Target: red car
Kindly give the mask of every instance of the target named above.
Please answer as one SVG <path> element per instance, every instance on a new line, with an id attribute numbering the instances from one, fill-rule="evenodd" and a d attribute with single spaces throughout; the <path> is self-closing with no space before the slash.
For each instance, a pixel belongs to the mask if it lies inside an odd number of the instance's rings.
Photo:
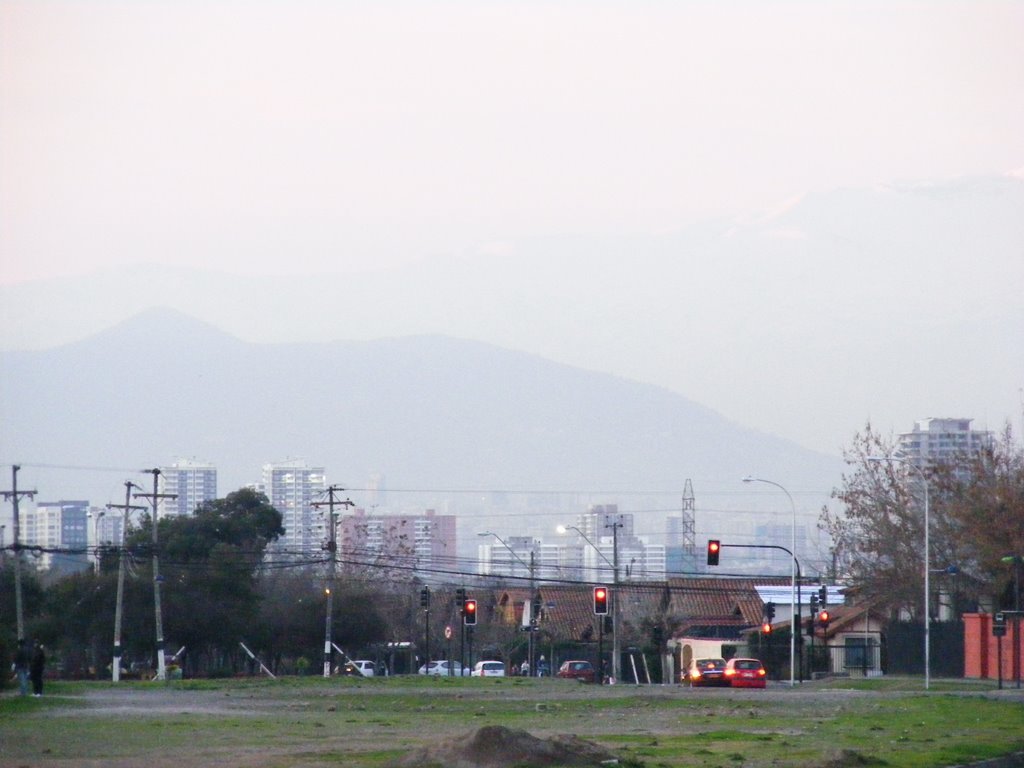
<path id="1" fill-rule="evenodd" d="M 556 677 L 561 678 L 577 679 L 586 682 L 594 682 L 596 678 L 596 672 L 593 665 L 589 661 L 577 660 L 564 661 L 556 673 Z"/>
<path id="2" fill-rule="evenodd" d="M 746 687 L 751 688 L 766 688 L 766 671 L 760 660 L 748 658 L 733 658 L 726 663 L 725 676 L 731 687 L 736 688 Z"/>

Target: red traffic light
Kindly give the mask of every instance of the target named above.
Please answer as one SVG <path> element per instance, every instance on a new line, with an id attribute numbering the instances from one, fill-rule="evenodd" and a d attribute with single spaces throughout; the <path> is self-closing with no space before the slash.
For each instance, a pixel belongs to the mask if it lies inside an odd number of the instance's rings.
<path id="1" fill-rule="evenodd" d="M 468 599 L 464 601 L 463 610 L 464 623 L 467 625 L 475 625 L 477 622 L 477 601 L 473 599 Z"/>
<path id="2" fill-rule="evenodd" d="M 827 629 L 830 620 L 830 616 L 829 611 L 823 610 L 818 613 L 818 621 L 820 625 L 823 629 Z"/>
<path id="3" fill-rule="evenodd" d="M 772 630 L 772 625 L 766 622 L 762 624 L 761 630 L 763 634 L 771 634 Z"/>
<path id="4" fill-rule="evenodd" d="M 593 610 L 596 615 L 608 615 L 608 589 L 602 586 L 594 587 L 593 594 Z"/>
<path id="5" fill-rule="evenodd" d="M 719 540 L 709 540 L 707 547 L 707 564 L 717 566 L 719 563 L 719 557 L 721 545 Z"/>

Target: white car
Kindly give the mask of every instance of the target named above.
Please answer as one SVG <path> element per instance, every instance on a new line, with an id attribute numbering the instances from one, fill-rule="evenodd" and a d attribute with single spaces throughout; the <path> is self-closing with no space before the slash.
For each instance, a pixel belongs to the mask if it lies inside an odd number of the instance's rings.
<path id="1" fill-rule="evenodd" d="M 376 675 L 376 667 L 374 662 L 370 660 L 353 660 L 343 664 L 340 670 L 342 675 L 372 677 Z"/>
<path id="2" fill-rule="evenodd" d="M 482 677 L 504 677 L 506 673 L 504 663 L 500 661 L 495 661 L 481 661 L 476 663 L 472 671 L 471 676 Z"/>
<path id="3" fill-rule="evenodd" d="M 463 668 L 460 662 L 456 661 L 442 660 L 435 660 L 419 668 L 418 674 L 422 675 L 445 676 L 470 676 L 470 668 Z"/>

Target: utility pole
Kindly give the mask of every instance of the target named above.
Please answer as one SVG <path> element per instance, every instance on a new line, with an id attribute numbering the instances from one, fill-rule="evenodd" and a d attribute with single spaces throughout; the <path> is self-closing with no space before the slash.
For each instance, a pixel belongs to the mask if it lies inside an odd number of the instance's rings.
<path id="1" fill-rule="evenodd" d="M 5 500 L 12 499 L 13 507 L 13 541 L 15 585 L 17 638 L 19 646 L 25 642 L 22 583 L 21 576 L 22 553 L 20 544 L 19 500 L 22 495 L 32 498 L 36 495 L 37 491 L 17 491 L 17 474 L 20 469 L 20 465 L 12 465 L 12 490 L 1 492 Z"/>
<path id="2" fill-rule="evenodd" d="M 612 592 L 612 607 L 613 654 L 612 675 L 617 683 L 620 679 L 620 629 L 619 625 L 621 592 L 617 587 L 619 583 L 619 573 L 617 535 L 617 531 L 624 525 L 621 520 L 621 515 L 617 515 L 615 520 L 611 522 L 606 518 L 604 528 L 612 528 L 613 542 L 613 583 L 616 587 Z"/>
<path id="3" fill-rule="evenodd" d="M 157 679 L 162 681 L 166 679 L 166 667 L 164 655 L 164 644 L 160 584 L 162 580 L 159 574 L 158 547 L 158 505 L 159 499 L 164 498 L 172 499 L 177 498 L 177 494 L 159 494 L 159 476 L 162 472 L 158 467 L 144 471 L 153 474 L 153 492 L 149 494 L 134 494 L 135 498 L 149 498 L 153 509 L 152 524 L 152 558 L 157 661 L 158 666 Z"/>
<path id="4" fill-rule="evenodd" d="M 334 494 L 346 490 L 340 487 L 332 485 L 327 489 L 328 497 L 328 502 L 314 502 L 311 506 L 316 507 L 329 506 L 328 539 L 326 547 L 330 554 L 330 562 L 326 592 L 327 603 L 325 625 L 325 635 L 323 677 L 328 678 L 331 673 L 333 649 L 332 644 L 333 604 L 334 583 L 336 578 L 337 550 L 335 513 L 334 509 L 336 505 L 352 507 L 356 505 L 351 500 L 337 501 Z"/>
<path id="5" fill-rule="evenodd" d="M 126 537 L 130 512 L 134 510 L 145 510 L 144 506 L 130 505 L 132 488 L 139 488 L 132 481 L 126 481 L 125 501 L 124 505 L 107 504 L 108 509 L 123 509 L 123 517 L 121 533 L 115 615 L 114 642 L 112 668 L 112 682 L 120 682 L 121 639 L 122 617 L 125 579 Z"/>

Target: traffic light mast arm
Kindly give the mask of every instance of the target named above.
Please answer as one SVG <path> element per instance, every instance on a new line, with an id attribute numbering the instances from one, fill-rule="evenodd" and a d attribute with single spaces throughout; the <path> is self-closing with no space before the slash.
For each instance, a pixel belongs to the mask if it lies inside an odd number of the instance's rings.
<path id="1" fill-rule="evenodd" d="M 791 633 L 799 622 L 800 608 L 802 601 L 802 576 L 800 564 L 798 559 L 792 551 L 787 548 L 780 545 L 730 544 L 719 542 L 719 547 L 724 548 L 728 547 L 733 548 L 775 549 L 785 552 L 791 556 L 796 568 L 796 582 L 797 596 L 795 609 L 796 613 L 791 619 Z"/>
<path id="2" fill-rule="evenodd" d="M 779 545 L 759 545 L 729 544 L 719 542 L 719 548 L 745 548 L 768 549 L 776 549 L 785 552 L 791 556 L 796 566 L 798 585 L 802 576 L 799 561 L 793 552 L 787 548 Z"/>

